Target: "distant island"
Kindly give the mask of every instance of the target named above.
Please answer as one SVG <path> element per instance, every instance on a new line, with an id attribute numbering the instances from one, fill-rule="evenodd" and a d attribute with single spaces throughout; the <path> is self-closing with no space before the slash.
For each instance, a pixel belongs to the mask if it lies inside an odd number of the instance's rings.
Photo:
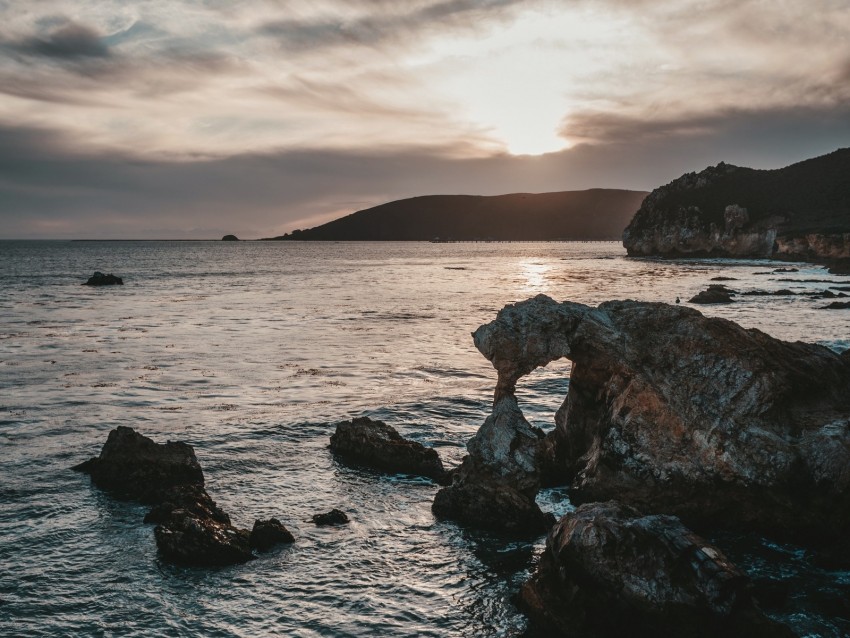
<path id="1" fill-rule="evenodd" d="M 300 230 L 267 240 L 371 241 L 463 241 L 482 240 L 507 241 L 584 240 L 606 240 L 619 239 L 647 192 L 613 189 L 590 189 L 579 191 L 568 191 L 536 194 L 520 193 L 495 196 L 435 195 L 398 200 L 360 211 L 310 229 Z"/>
<path id="2" fill-rule="evenodd" d="M 630 255 L 755 257 L 833 263 L 843 270 L 850 259 L 850 149 L 840 149 L 832 153 L 775 170 L 758 170 L 721 163 L 697 173 L 689 173 L 653 191 L 645 200 L 623 234 L 623 244 Z"/>

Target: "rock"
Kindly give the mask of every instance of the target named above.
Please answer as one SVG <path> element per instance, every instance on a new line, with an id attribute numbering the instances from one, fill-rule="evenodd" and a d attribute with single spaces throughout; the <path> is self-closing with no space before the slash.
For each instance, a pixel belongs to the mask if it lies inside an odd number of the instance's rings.
<path id="1" fill-rule="evenodd" d="M 777 170 L 757 170 L 720 163 L 697 173 L 689 173 L 650 192 L 623 233 L 623 243 L 630 256 L 707 256 L 781 259 L 787 261 L 850 262 L 850 184 L 846 178 L 850 168 L 850 149 L 840 149 L 832 153 Z"/>
<path id="2" fill-rule="evenodd" d="M 361 417 L 339 423 L 330 440 L 330 450 L 342 460 L 359 464 L 382 471 L 424 476 L 431 478 L 438 482 L 446 481 L 447 475 L 436 451 L 417 442 L 405 439 L 391 426 L 381 421 L 374 421 L 368 417 Z"/>
<path id="3" fill-rule="evenodd" d="M 782 268 L 777 268 L 772 271 L 775 273 L 792 273 L 799 272 L 799 268 L 790 268 L 780 267 Z"/>
<path id="4" fill-rule="evenodd" d="M 182 564 L 204 566 L 230 565 L 245 562 L 254 558 L 249 540 L 250 535 L 247 531 L 209 518 L 200 517 L 185 509 L 178 509 L 171 512 L 167 520 L 157 526 L 154 530 L 156 542 L 161 555 L 167 561 Z"/>
<path id="5" fill-rule="evenodd" d="M 221 241 L 239 241 L 238 237 L 234 235 L 230 234 L 229 234 L 222 237 Z"/>
<path id="6" fill-rule="evenodd" d="M 699 304 L 715 304 L 732 303 L 734 300 L 730 297 L 737 293 L 723 285 L 714 284 L 709 286 L 707 290 L 701 292 L 691 298 L 688 302 Z"/>
<path id="7" fill-rule="evenodd" d="M 451 485 L 438 491 L 431 509 L 438 518 L 454 520 L 468 526 L 519 535 L 536 535 L 545 532 L 554 521 L 541 512 L 534 499 L 540 487 L 539 462 L 538 455 L 543 433 L 530 425 L 525 419 L 512 392 L 496 399 L 492 412 L 467 446 L 468 452 Z"/>
<path id="8" fill-rule="evenodd" d="M 737 279 L 738 278 L 732 277 L 721 276 L 711 277 L 711 281 L 736 281 Z"/>
<path id="9" fill-rule="evenodd" d="M 845 309 L 850 308 L 850 302 L 833 302 L 821 308 L 823 309 Z"/>
<path id="10" fill-rule="evenodd" d="M 831 274 L 840 275 L 850 275 L 850 259 L 842 259 L 842 260 L 831 263 L 827 271 Z"/>
<path id="11" fill-rule="evenodd" d="M 539 458 L 545 483 L 570 484 L 573 503 L 619 499 L 650 513 L 674 514 L 696 528 L 725 527 L 757 530 L 770 536 L 789 537 L 810 545 L 844 538 L 850 530 L 850 361 L 850 354 L 839 355 L 821 345 L 782 342 L 756 330 L 747 330 L 728 320 L 705 317 L 695 309 L 667 304 L 626 301 L 605 302 L 596 308 L 569 302 L 559 303 L 542 295 L 502 309 L 494 322 L 480 327 L 474 335 L 476 345 L 498 371 L 496 398 L 513 394 L 516 381 L 538 367 L 565 356 L 573 362 L 567 398 L 557 413 L 555 430 L 545 438 Z"/>
<path id="12" fill-rule="evenodd" d="M 166 561 L 194 565 L 223 565 L 243 562 L 252 558 L 251 547 L 265 548 L 269 542 L 292 542 L 292 536 L 276 519 L 256 522 L 253 533 L 233 527 L 227 513 L 217 506 L 205 490 L 203 473 L 191 446 L 182 442 L 159 444 L 127 427 L 120 426 L 110 432 L 99 456 L 78 465 L 71 469 L 89 473 L 95 484 L 119 496 L 154 505 L 144 518 L 144 522 L 156 524 L 154 534 L 160 554 Z"/>
<path id="13" fill-rule="evenodd" d="M 267 551 L 277 544 L 288 543 L 294 543 L 294 537 L 280 521 L 274 517 L 268 520 L 255 520 L 255 522 L 249 538 L 249 542 L 252 547 L 262 551 Z"/>
<path id="14" fill-rule="evenodd" d="M 349 519 L 345 512 L 335 508 L 326 513 L 316 514 L 312 516 L 312 522 L 318 526 L 342 525 L 348 523 Z"/>
<path id="15" fill-rule="evenodd" d="M 157 503 L 167 500 L 173 487 L 195 486 L 202 489 L 204 484 L 203 473 L 191 446 L 181 442 L 170 442 L 159 444 L 127 427 L 120 426 L 110 432 L 99 456 L 76 466 L 72 469 L 90 474 L 93 482 L 100 487 L 115 492 L 121 496 L 147 503 Z"/>
<path id="16" fill-rule="evenodd" d="M 82 285 L 96 286 L 111 285 L 123 285 L 123 278 L 111 274 L 107 274 L 97 271 Z"/>
<path id="17" fill-rule="evenodd" d="M 610 637 L 633 636 L 706 638 L 720 636 L 727 638 L 790 637 L 794 635 L 788 628 L 765 617 L 754 603 L 748 578 L 717 549 L 689 530 L 674 516 L 642 516 L 636 510 L 613 502 L 584 505 L 561 519 L 548 535 L 546 547 L 533 576 L 522 588 L 519 599 L 521 607 L 533 621 L 554 635 L 574 637 Z"/>

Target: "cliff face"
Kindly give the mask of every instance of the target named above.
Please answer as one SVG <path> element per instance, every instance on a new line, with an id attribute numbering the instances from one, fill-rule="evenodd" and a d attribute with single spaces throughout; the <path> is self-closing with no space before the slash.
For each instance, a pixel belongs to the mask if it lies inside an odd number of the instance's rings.
<path id="1" fill-rule="evenodd" d="M 755 170 L 721 163 L 697 173 L 688 173 L 649 194 L 624 232 L 623 242 L 630 256 L 708 256 L 771 258 L 810 261 L 833 261 L 850 259 L 850 149 L 841 149 L 830 154 L 776 170 Z"/>

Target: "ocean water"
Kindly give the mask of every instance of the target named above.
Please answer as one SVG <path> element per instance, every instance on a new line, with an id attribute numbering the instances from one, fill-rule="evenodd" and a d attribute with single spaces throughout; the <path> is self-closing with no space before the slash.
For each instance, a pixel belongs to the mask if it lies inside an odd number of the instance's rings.
<path id="1" fill-rule="evenodd" d="M 512 542 L 434 520 L 429 507 L 437 488 L 427 480 L 377 474 L 336 464 L 326 447 L 337 421 L 364 414 L 387 421 L 408 437 L 436 447 L 449 467 L 460 461 L 465 443 L 487 416 L 496 373 L 473 346 L 470 333 L 505 305 L 538 294 L 593 304 L 615 298 L 684 302 L 716 276 L 736 277 L 727 284 L 740 290 L 821 290 L 850 283 L 814 265 L 722 260 L 630 260 L 617 243 L 18 242 L 0 242 L 0 636 L 523 636 L 528 625 L 511 598 L 533 568 L 544 541 Z M 208 491 L 239 526 L 250 527 L 255 518 L 279 517 L 298 540 L 244 565 L 210 569 L 176 567 L 159 561 L 151 526 L 142 524 L 145 507 L 113 499 L 69 467 L 97 454 L 110 429 L 127 425 L 158 441 L 183 440 L 193 445 L 205 473 Z M 788 585 L 788 603 L 774 614 L 808 637 L 850 635 L 850 573 L 818 569 L 803 549 L 761 539 L 726 536 L 715 540 L 755 578 L 779 578 Z M 850 310 L 822 310 L 825 301 L 801 297 L 744 297 L 732 305 L 700 308 L 706 314 L 726 317 L 784 339 L 818 342 L 840 351 L 850 347 Z M 568 388 L 569 365 L 559 361 L 521 381 L 518 394 L 528 420 L 548 430 Z M 317 529 L 308 518 L 335 506 L 349 513 L 350 526 Z M 91 288 L 79 285 L 96 269 L 124 276 L 124 287 Z M 560 515 L 571 507 L 564 489 L 541 493 L 541 506 Z M 799 268 L 798 272 L 773 273 L 778 266 Z"/>

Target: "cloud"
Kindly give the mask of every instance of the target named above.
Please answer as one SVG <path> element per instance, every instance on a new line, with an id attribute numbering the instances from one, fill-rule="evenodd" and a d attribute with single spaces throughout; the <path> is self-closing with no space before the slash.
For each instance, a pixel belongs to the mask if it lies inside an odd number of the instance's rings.
<path id="1" fill-rule="evenodd" d="M 110 54 L 109 49 L 105 44 L 102 36 L 95 30 L 85 25 L 69 21 L 50 32 L 45 38 L 33 36 L 11 44 L 10 48 L 24 54 L 39 56 L 61 60 L 78 60 L 82 58 L 107 58 Z"/>
<path id="2" fill-rule="evenodd" d="M 643 137 L 637 142 L 584 145 L 538 157 L 516 157 L 504 154 L 485 157 L 458 157 L 454 149 L 397 148 L 388 150 L 353 150 L 313 149 L 241 154 L 219 159 L 141 160 L 126 152 L 87 150 L 53 130 L 0 128 L 0 237 L 88 238 L 216 238 L 230 232 L 245 238 L 267 237 L 310 226 L 390 200 L 426 194 L 496 194 L 508 192 L 541 192 L 599 187 L 649 190 L 676 177 L 721 161 L 764 168 L 777 167 L 850 145 L 850 119 L 814 122 L 810 113 L 778 113 L 771 117 L 741 114 L 729 123 L 727 132 L 735 142 L 711 132 Z M 785 137 L 776 136 L 778 131 L 793 132 Z"/>

